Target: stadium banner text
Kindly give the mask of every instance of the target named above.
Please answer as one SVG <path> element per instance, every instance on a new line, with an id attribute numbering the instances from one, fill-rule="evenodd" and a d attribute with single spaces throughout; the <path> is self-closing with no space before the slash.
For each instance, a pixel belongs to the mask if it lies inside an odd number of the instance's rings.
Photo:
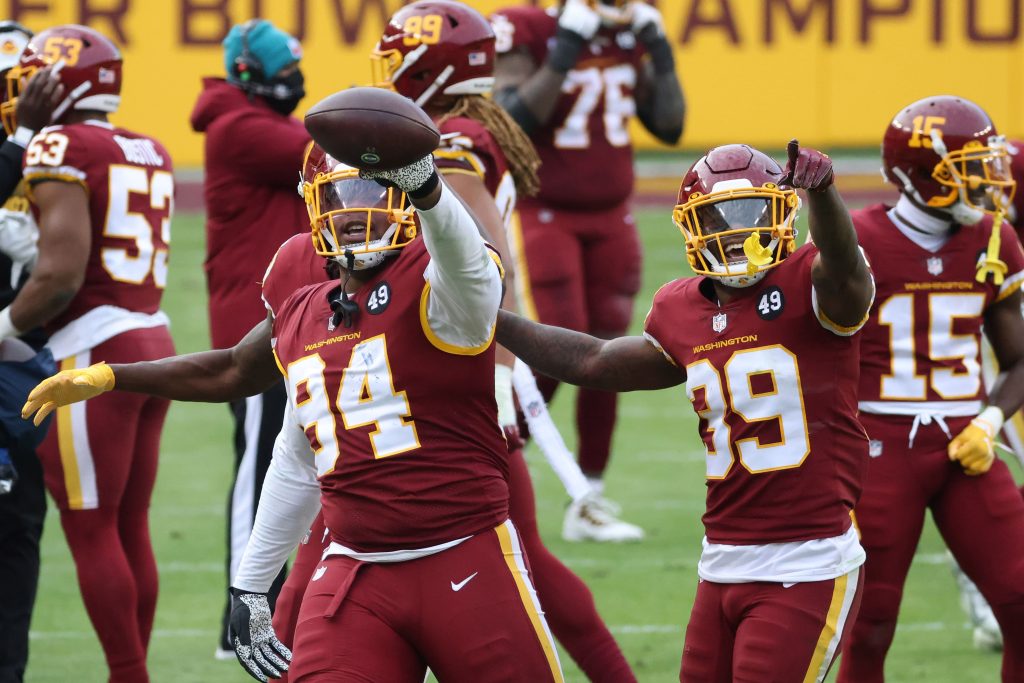
<path id="1" fill-rule="evenodd" d="M 792 137 L 821 148 L 877 145 L 889 120 L 900 106 L 928 94 L 957 94 L 975 100 L 991 113 L 1001 131 L 1015 137 L 1024 137 L 1024 89 L 1021 82 L 1024 53 L 1021 36 L 1024 0 L 659 0 L 690 108 L 683 147 L 698 149 L 736 140 L 779 150 Z M 113 38 L 125 51 L 125 88 L 122 109 L 113 119 L 117 124 L 160 137 L 182 168 L 202 165 L 202 139 L 187 123 L 203 77 L 224 75 L 220 42 L 231 25 L 255 16 L 267 17 L 302 40 L 308 96 L 297 113 L 334 90 L 370 82 L 369 55 L 388 16 L 404 3 L 399 0 L 0 0 L 4 18 L 17 19 L 36 31 L 60 23 L 85 23 Z M 509 4 L 494 0 L 474 0 L 469 3 L 486 13 Z M 636 127 L 635 141 L 644 149 L 658 146 Z"/>

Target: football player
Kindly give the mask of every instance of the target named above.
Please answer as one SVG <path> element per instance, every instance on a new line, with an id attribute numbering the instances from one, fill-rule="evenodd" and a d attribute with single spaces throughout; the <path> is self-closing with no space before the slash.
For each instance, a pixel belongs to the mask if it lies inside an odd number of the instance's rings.
<path id="1" fill-rule="evenodd" d="M 925 97 L 899 111 L 888 126 L 882 145 L 883 171 L 901 193 L 895 206 L 876 205 L 853 213 L 858 235 L 874 270 L 879 291 L 863 336 L 859 401 L 860 417 L 871 440 L 870 459 L 857 518 L 868 554 L 864 602 L 842 662 L 839 680 L 860 683 L 884 680 L 884 659 L 894 634 L 904 582 L 918 543 L 926 510 L 930 511 L 953 556 L 988 601 L 1005 637 L 1002 674 L 1004 682 L 1024 679 L 1024 503 L 1005 464 L 994 457 L 993 443 L 1007 416 L 1015 414 L 1024 400 L 1024 324 L 1019 287 L 1024 279 L 1024 252 L 1011 226 L 1002 222 L 1013 185 L 1006 146 L 987 113 L 974 103 L 954 96 Z M 980 374 L 980 344 L 982 327 L 992 345 L 1003 375 L 987 395 Z"/>
<path id="2" fill-rule="evenodd" d="M 494 325 L 502 289 L 500 260 L 485 244 L 470 213 L 440 178 L 430 155 L 396 171 L 357 174 L 314 147 L 303 171 L 304 190 L 314 224 L 313 244 L 339 278 L 298 289 L 274 284 L 279 272 L 272 263 L 264 280 L 264 297 L 271 314 L 234 348 L 135 365 L 100 365 L 59 374 L 40 385 L 25 410 L 44 415 L 55 406 L 113 388 L 158 393 L 174 399 L 226 400 L 260 391 L 284 373 L 288 386 L 291 428 L 278 439 L 305 438 L 314 457 L 301 463 L 304 476 L 267 476 L 255 528 L 269 517 L 279 522 L 270 552 L 246 552 L 244 560 L 276 574 L 321 504 L 332 541 L 304 596 L 296 633 L 292 676 L 298 681 L 319 671 L 347 679 L 421 682 L 427 666 L 443 680 L 562 680 L 557 653 L 528 575 L 517 531 L 508 519 L 507 446 L 498 422 L 494 393 Z M 288 666 L 289 652 L 274 636 L 266 593 L 248 591 L 235 580 L 236 653 L 256 678 L 275 677 Z M 250 548 L 267 538 L 254 530 Z M 313 486 L 287 487 L 300 478 Z"/>
<path id="3" fill-rule="evenodd" d="M 171 159 L 165 148 L 153 138 L 116 127 L 107 120 L 120 104 L 122 57 L 112 41 L 91 28 L 69 25 L 44 30 L 33 37 L 7 79 L 10 97 L 1 107 L 7 133 L 15 133 L 17 105 L 22 86 L 35 71 L 51 66 L 66 93 L 52 115 L 56 125 L 41 129 L 28 146 L 24 158 L 24 176 L 39 227 L 38 257 L 28 280 L 9 307 L 0 312 L 0 339 L 43 325 L 49 334 L 48 347 L 62 369 L 86 367 L 96 362 L 129 362 L 170 356 L 175 351 L 160 302 L 166 282 L 174 183 Z M 158 577 L 148 530 L 148 508 L 155 477 L 160 436 L 168 404 L 165 399 L 123 394 L 105 396 L 88 405 L 59 408 L 54 425 L 38 452 L 43 464 L 46 484 L 60 512 L 62 526 L 74 560 L 85 606 L 105 653 L 111 682 L 147 681 L 146 656 L 156 604 Z"/>
<path id="4" fill-rule="evenodd" d="M 698 567 L 700 580 L 685 640 L 679 680 L 690 682 L 821 681 L 826 675 L 859 603 L 864 553 L 852 522 L 868 441 L 855 416 L 859 337 L 873 294 L 872 280 L 847 212 L 835 187 L 829 157 L 791 142 L 788 169 L 757 150 L 738 144 L 713 148 L 684 174 L 673 218 L 685 237 L 688 259 L 697 276 L 669 282 L 656 295 L 642 335 L 608 340 L 500 313 L 497 339 L 534 368 L 572 384 L 613 391 L 665 388 L 685 382 L 707 452 L 707 502 L 704 547 Z M 795 249 L 793 222 L 800 202 L 794 188 L 806 188 L 814 243 Z M 766 656 L 783 650 L 787 657 Z"/>
<path id="5" fill-rule="evenodd" d="M 496 66 L 495 97 L 532 138 L 542 159 L 539 194 L 522 200 L 512 242 L 519 260 L 517 284 L 524 312 L 533 319 L 610 339 L 624 334 L 631 320 L 634 299 L 639 289 L 642 255 L 630 201 L 634 183 L 633 155 L 628 127 L 634 116 L 660 141 L 673 146 L 682 134 L 686 107 L 659 11 L 645 2 L 594 2 L 567 0 L 551 10 L 527 6 L 505 9 L 492 16 L 499 55 Z M 598 491 L 603 491 L 603 475 L 608 462 L 616 416 L 617 394 L 580 389 L 576 406 L 580 464 Z M 609 512 L 615 509 L 599 498 L 569 505 L 562 530 L 565 540 L 623 541 L 638 540 L 644 535 L 639 527 L 616 520 Z M 558 384 L 549 378 L 537 377 L 545 398 L 550 398 Z"/>
<path id="6" fill-rule="evenodd" d="M 466 202 L 483 226 L 487 240 L 505 250 L 505 233 L 515 208 L 517 196 L 534 194 L 537 184 L 537 157 L 529 140 L 503 110 L 485 97 L 493 83 L 495 37 L 486 19 L 475 10 L 457 1 L 426 0 L 403 7 L 390 19 L 372 57 L 376 85 L 391 88 L 425 108 L 442 132 L 442 145 L 434 154 L 435 162 L 451 188 Z M 498 347 L 495 380 L 499 419 L 510 445 L 510 515 L 519 532 L 553 632 L 592 681 L 633 681 L 628 663 L 597 612 L 590 589 L 543 545 L 536 522 L 533 489 L 518 436 L 511 387 L 513 355 Z M 291 644 L 302 595 L 320 559 L 326 534 L 319 517 L 304 544 L 300 545 L 296 565 L 282 591 L 274 613 L 274 630 L 287 646 Z M 310 283 L 302 277 L 322 269 L 308 263 L 318 257 L 308 248 L 307 237 L 296 237 L 284 245 L 275 258 L 277 287 L 297 287 Z M 506 287 L 505 306 L 515 306 L 513 287 Z M 506 269 L 506 283 L 513 279 L 512 269 Z M 295 279 L 283 282 L 289 272 Z"/>

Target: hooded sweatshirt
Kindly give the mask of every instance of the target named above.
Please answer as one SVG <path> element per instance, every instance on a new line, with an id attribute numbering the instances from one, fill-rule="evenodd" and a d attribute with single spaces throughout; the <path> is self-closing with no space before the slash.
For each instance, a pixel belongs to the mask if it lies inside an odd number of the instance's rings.
<path id="1" fill-rule="evenodd" d="M 261 297 L 260 282 L 278 247 L 292 235 L 309 230 L 309 220 L 304 201 L 296 191 L 302 167 L 304 150 L 311 139 L 299 119 L 275 112 L 258 97 L 251 99 L 238 88 L 219 78 L 204 78 L 202 91 L 191 115 L 193 130 L 205 134 L 206 259 L 204 264 L 208 289 L 211 339 L 214 348 L 230 348 L 267 315 Z"/>

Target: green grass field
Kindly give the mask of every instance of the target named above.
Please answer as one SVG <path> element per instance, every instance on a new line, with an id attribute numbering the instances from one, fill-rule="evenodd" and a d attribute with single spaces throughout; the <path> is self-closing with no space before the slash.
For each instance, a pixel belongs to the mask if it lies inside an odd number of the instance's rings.
<path id="1" fill-rule="evenodd" d="M 566 496 L 540 454 L 531 448 L 528 456 L 536 487 L 541 531 L 552 549 L 591 586 L 602 613 L 641 681 L 677 681 L 684 630 L 697 581 L 695 571 L 702 533 L 700 518 L 704 505 L 703 449 L 695 433 L 693 415 L 681 389 L 623 395 L 607 493 L 623 505 L 625 518 L 644 526 L 649 536 L 641 545 L 619 546 L 563 543 L 559 532 Z M 228 408 L 201 404 L 174 404 L 165 429 L 159 476 L 151 510 L 151 528 L 160 568 L 161 591 L 149 659 L 152 680 L 191 683 L 250 680 L 236 663 L 213 660 L 224 590 L 224 512 L 232 458 Z M 929 523 L 912 569 L 897 635 L 888 660 L 888 679 L 893 682 L 966 683 L 998 681 L 999 656 L 974 651 L 940 539 Z M 57 517 L 51 509 L 43 544 L 43 569 L 32 634 L 32 650 L 27 679 L 30 683 L 102 682 L 107 678 L 100 648 L 81 603 L 73 566 Z M 171 276 L 165 299 L 179 353 L 207 349 L 202 223 L 199 216 L 181 216 L 175 220 Z M 646 254 L 644 286 L 635 315 L 639 326 L 657 286 L 686 272 L 681 239 L 664 209 L 639 213 Z M 562 390 L 552 409 L 571 446 L 570 391 Z M 569 681 L 585 680 L 563 652 L 562 661 Z"/>

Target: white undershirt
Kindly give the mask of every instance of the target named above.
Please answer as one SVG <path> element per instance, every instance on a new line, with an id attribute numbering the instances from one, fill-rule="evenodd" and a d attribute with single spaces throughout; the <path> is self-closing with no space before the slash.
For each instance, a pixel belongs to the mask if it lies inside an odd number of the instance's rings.
<path id="1" fill-rule="evenodd" d="M 490 340 L 501 298 L 501 276 L 473 219 L 453 191 L 444 186 L 438 205 L 428 210 L 418 210 L 425 244 L 431 259 L 423 274 L 432 286 L 426 316 L 433 332 L 446 343 L 462 346 L 477 346 Z M 265 594 L 290 554 L 306 533 L 320 508 L 320 490 L 313 453 L 301 426 L 297 423 L 289 401 L 263 486 L 251 535 L 232 583 L 235 588 Z M 365 556 L 333 543 L 328 553 L 357 556 L 366 561 L 402 561 L 446 549 L 466 539 L 454 539 L 438 546 L 418 549 L 397 549 L 392 553 L 377 553 Z"/>
<path id="2" fill-rule="evenodd" d="M 909 239 L 930 252 L 936 252 L 951 238 L 954 224 L 952 220 L 932 216 L 916 205 L 905 195 L 901 194 L 895 207 L 888 211 L 887 215 L 897 228 Z"/>

